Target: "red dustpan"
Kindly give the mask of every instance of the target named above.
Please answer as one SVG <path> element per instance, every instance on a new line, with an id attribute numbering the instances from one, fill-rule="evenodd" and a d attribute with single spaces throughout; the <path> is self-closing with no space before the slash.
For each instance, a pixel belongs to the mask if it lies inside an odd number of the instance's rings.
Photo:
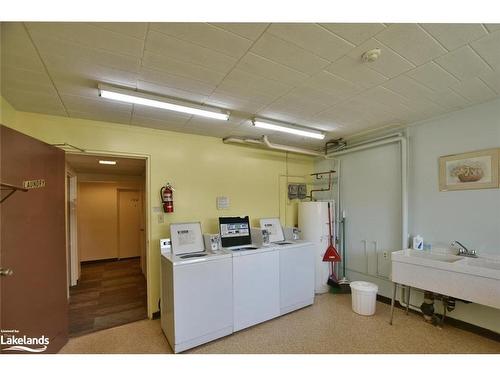
<path id="1" fill-rule="evenodd" d="M 323 261 L 328 262 L 340 262 L 341 258 L 335 247 L 333 246 L 332 239 L 332 232 L 331 228 L 332 224 L 330 208 L 330 203 L 328 203 L 328 214 L 329 236 L 329 245 L 325 252 L 323 259 Z"/>

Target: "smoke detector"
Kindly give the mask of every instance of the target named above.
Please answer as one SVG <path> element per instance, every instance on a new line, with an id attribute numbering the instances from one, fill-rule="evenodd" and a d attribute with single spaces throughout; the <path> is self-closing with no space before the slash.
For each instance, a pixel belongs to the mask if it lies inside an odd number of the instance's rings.
<path id="1" fill-rule="evenodd" d="M 365 52 L 366 53 L 363 53 L 361 57 L 363 62 L 367 62 L 370 63 L 376 61 L 380 56 L 382 51 L 378 48 L 376 48 Z"/>

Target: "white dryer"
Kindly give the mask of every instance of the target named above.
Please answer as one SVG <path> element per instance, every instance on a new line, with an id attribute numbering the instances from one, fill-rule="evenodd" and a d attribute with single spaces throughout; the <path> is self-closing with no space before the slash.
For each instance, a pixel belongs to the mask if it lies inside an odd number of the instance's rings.
<path id="1" fill-rule="evenodd" d="M 200 223 L 171 224 L 172 253 L 161 255 L 161 327 L 170 345 L 175 353 L 180 352 L 227 335 L 233 333 L 232 259 L 232 253 L 222 252 L 216 254 L 204 251 L 203 240 Z"/>

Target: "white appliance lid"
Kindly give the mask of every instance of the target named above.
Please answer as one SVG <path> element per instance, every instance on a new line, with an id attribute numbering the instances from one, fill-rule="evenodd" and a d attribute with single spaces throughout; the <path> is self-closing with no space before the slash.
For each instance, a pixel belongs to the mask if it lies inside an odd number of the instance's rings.
<path id="1" fill-rule="evenodd" d="M 269 240 L 271 243 L 276 242 L 284 241 L 284 235 L 282 227 L 279 218 L 262 218 L 264 219 L 260 219 L 260 225 L 262 229 L 267 229 L 269 233 Z"/>
<path id="2" fill-rule="evenodd" d="M 178 223 L 170 224 L 171 240 L 172 251 L 174 255 L 200 252 L 204 252 L 204 243 L 202 234 L 201 223 L 199 222 L 194 222 L 192 223 Z"/>

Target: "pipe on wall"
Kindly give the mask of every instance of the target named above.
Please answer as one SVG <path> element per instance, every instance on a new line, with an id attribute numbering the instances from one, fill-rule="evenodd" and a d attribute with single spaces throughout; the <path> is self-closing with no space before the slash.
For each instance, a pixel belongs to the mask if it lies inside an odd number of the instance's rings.
<path id="1" fill-rule="evenodd" d="M 401 238 L 402 248 L 404 249 L 408 247 L 408 192 L 407 169 L 408 171 L 407 141 L 406 137 L 401 134 L 403 133 L 398 133 L 393 135 L 380 138 L 378 140 L 371 142 L 364 142 L 361 144 L 339 151 L 331 153 L 325 157 L 328 159 L 333 159 L 337 156 L 344 155 L 349 153 L 363 150 L 396 142 L 400 144 L 401 174 L 401 190 L 402 194 L 401 198 L 402 220 Z"/>
<path id="2" fill-rule="evenodd" d="M 255 145 L 260 145 L 272 150 L 282 151 L 300 154 L 318 157 L 324 157 L 323 153 L 298 147 L 272 143 L 268 140 L 267 136 L 263 136 L 262 139 L 243 138 L 233 137 L 224 138 L 223 142 L 227 144 L 230 143 L 244 144 Z"/>

